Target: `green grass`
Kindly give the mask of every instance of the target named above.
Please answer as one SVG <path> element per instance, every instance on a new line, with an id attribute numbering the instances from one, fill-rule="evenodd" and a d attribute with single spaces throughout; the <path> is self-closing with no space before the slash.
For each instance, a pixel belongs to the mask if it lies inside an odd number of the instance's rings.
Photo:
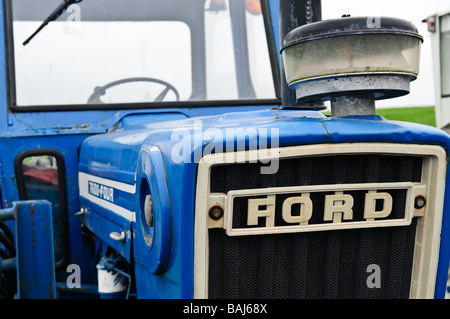
<path id="1" fill-rule="evenodd" d="M 435 111 L 434 106 L 425 106 L 423 107 L 410 107 L 388 108 L 380 108 L 376 110 L 376 114 L 381 116 L 389 120 L 395 120 L 415 123 L 424 124 L 431 126 L 436 127 Z M 328 115 L 330 114 L 329 110 L 323 113 Z"/>
<path id="2" fill-rule="evenodd" d="M 428 107 L 411 107 L 397 108 L 381 109 L 377 109 L 376 114 L 382 116 L 389 120 L 396 120 L 424 124 L 431 126 L 436 127 L 435 111 L 433 105 Z"/>

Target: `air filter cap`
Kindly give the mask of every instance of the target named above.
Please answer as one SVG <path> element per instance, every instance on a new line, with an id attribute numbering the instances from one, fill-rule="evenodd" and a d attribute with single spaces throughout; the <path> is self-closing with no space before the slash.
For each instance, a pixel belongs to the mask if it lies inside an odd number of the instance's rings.
<path id="1" fill-rule="evenodd" d="M 290 87 L 297 90 L 297 99 L 301 100 L 322 99 L 329 99 L 330 95 L 341 94 L 346 91 L 357 93 L 363 91 L 373 95 L 377 99 L 389 98 L 409 94 L 409 82 L 416 79 L 419 72 L 420 58 L 420 46 L 423 41 L 416 28 L 411 22 L 397 18 L 383 17 L 344 17 L 339 19 L 325 20 L 303 25 L 293 30 L 286 35 L 281 52 L 285 69 L 286 79 Z M 338 89 L 322 84 L 323 91 L 314 90 L 314 96 L 310 95 L 312 82 L 318 80 L 337 80 L 357 75 L 358 86 L 344 86 L 351 81 L 346 80 L 340 84 Z M 308 90 L 298 88 L 304 84 L 308 85 Z M 399 85 L 395 86 L 396 79 L 401 79 Z M 327 92 L 326 87 L 331 89 L 338 92 Z M 390 80 L 385 77 L 394 76 Z M 390 87 L 385 87 L 388 82 Z"/>

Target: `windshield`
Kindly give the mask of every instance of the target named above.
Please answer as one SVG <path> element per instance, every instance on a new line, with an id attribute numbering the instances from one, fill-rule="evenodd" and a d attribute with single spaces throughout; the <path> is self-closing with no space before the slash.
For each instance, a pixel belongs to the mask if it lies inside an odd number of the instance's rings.
<path id="1" fill-rule="evenodd" d="M 260 1 L 235 0 L 86 0 L 70 5 L 64 13 L 47 25 L 27 44 L 23 44 L 64 0 L 22 0 L 10 2 L 13 24 L 14 72 L 12 81 L 13 105 L 17 107 L 40 106 L 61 107 L 71 105 L 96 105 L 185 101 L 263 100 L 276 98 L 270 57 L 261 9 Z"/>

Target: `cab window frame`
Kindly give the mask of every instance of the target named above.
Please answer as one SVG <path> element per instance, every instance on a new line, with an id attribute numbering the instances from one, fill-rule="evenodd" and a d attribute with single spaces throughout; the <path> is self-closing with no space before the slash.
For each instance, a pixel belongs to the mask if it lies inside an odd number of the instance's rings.
<path id="1" fill-rule="evenodd" d="M 65 162 L 61 153 L 55 149 L 45 148 L 41 149 L 29 149 L 21 152 L 15 157 L 14 166 L 19 199 L 24 201 L 29 200 L 33 200 L 28 198 L 27 190 L 23 168 L 23 160 L 26 158 L 36 156 L 49 156 L 54 157 L 57 165 L 58 194 L 59 214 L 61 249 L 61 257 L 57 260 L 55 260 L 55 269 L 59 270 L 66 266 L 70 258 L 70 250 L 68 208 Z"/>
<path id="2" fill-rule="evenodd" d="M 204 99 L 183 101 L 157 102 L 127 103 L 95 104 L 78 104 L 44 105 L 17 105 L 16 100 L 16 88 L 13 33 L 12 0 L 7 0 L 4 2 L 5 8 L 4 13 L 5 23 L 7 31 L 6 33 L 7 77 L 7 86 L 10 93 L 8 97 L 9 110 L 16 113 L 27 112 L 47 112 L 70 111 L 100 111 L 142 109 L 156 109 L 160 108 L 169 109 L 178 108 L 239 106 L 280 105 L 281 103 L 280 67 L 277 49 L 273 31 L 268 0 L 261 0 L 261 4 L 264 27 L 266 35 L 269 58 L 275 97 L 267 99 L 253 99 L 211 100 Z M 192 76 L 197 72 L 204 72 L 204 70 L 196 70 L 192 68 Z M 181 19 L 179 21 L 186 22 Z"/>

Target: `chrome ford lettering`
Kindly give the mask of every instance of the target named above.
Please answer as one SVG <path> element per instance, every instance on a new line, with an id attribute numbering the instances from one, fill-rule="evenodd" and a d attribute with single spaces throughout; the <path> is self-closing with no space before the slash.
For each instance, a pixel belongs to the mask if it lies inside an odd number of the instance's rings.
<path id="1" fill-rule="evenodd" d="M 309 220 L 312 216 L 312 212 L 313 204 L 309 197 L 309 193 L 307 194 L 303 194 L 299 197 L 291 197 L 287 199 L 283 202 L 282 215 L 283 219 L 288 223 L 303 225 L 307 225 Z M 297 216 L 292 216 L 292 205 L 300 203 L 300 214 Z"/>
<path id="2" fill-rule="evenodd" d="M 247 225 L 250 226 L 258 225 L 258 219 L 263 216 L 266 220 L 266 227 L 273 227 L 275 222 L 275 195 L 270 195 L 266 198 L 256 199 L 250 199 L 248 202 L 248 206 Z M 259 209 L 265 205 L 266 209 Z"/>
<path id="3" fill-rule="evenodd" d="M 354 199 L 350 194 L 346 194 L 336 191 L 334 195 L 326 195 L 324 201 L 323 222 L 341 223 L 343 221 L 353 221 L 353 211 Z M 281 215 L 284 221 L 289 224 L 307 225 L 313 214 L 313 203 L 308 192 L 299 196 L 295 196 L 287 198 L 283 201 Z M 247 226 L 257 226 L 260 218 L 265 218 L 265 227 L 275 227 L 275 219 L 276 195 L 268 195 L 264 198 L 256 198 L 248 200 L 247 222 Z M 365 194 L 364 209 L 364 220 L 369 221 L 386 218 L 392 213 L 393 200 L 391 195 L 386 192 L 369 191 Z M 300 213 L 296 215 L 292 215 L 292 206 L 296 204 L 300 205 Z"/>
<path id="4" fill-rule="evenodd" d="M 385 218 L 389 216 L 392 211 L 393 200 L 390 194 L 385 192 L 381 193 L 377 193 L 376 191 L 369 191 L 365 196 L 365 200 L 364 219 L 372 221 L 376 218 Z M 383 203 L 382 210 L 378 211 L 376 209 L 376 205 L 377 201 L 381 202 Z"/>
<path id="5" fill-rule="evenodd" d="M 329 195 L 325 196 L 324 221 L 332 221 L 335 223 L 341 222 L 342 218 L 345 220 L 353 220 L 353 212 L 352 208 L 354 203 L 354 200 L 352 196 L 348 194 L 343 194 L 342 192 L 338 192 L 333 195 Z"/>

